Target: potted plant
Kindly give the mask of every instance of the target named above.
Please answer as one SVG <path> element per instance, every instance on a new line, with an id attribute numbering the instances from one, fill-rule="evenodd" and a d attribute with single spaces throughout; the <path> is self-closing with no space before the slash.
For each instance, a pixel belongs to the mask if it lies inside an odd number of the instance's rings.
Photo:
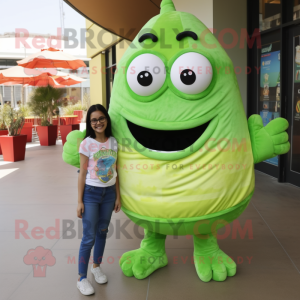
<path id="1" fill-rule="evenodd" d="M 9 105 L 4 105 L 1 108 L 0 114 L 8 131 L 8 134 L 0 136 L 0 143 L 3 155 L 4 161 L 9 161 L 13 162 L 23 160 L 25 159 L 26 142 L 27 136 L 25 135 L 21 135 L 21 131 L 23 126 L 24 126 L 25 120 L 24 116 Z"/>
<path id="2" fill-rule="evenodd" d="M 55 145 L 57 137 L 57 125 L 53 125 L 53 113 L 58 107 L 62 105 L 61 97 L 64 93 L 63 89 L 54 88 L 50 85 L 45 87 L 39 87 L 35 89 L 30 99 L 29 106 L 33 114 L 42 118 L 41 126 L 37 126 L 37 131 L 41 145 L 46 146 Z"/>

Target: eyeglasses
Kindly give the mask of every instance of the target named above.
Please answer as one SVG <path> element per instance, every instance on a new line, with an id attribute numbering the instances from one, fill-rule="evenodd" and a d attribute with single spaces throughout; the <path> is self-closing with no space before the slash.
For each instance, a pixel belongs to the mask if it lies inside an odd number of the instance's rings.
<path id="1" fill-rule="evenodd" d="M 96 122 L 103 123 L 104 123 L 106 119 L 106 117 L 102 117 L 104 116 L 100 117 L 99 119 L 93 119 L 89 122 L 93 125 L 96 125 L 98 123 Z"/>

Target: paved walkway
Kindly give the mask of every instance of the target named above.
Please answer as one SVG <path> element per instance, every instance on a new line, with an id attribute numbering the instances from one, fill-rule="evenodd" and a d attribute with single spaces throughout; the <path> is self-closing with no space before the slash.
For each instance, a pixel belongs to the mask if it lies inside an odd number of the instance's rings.
<path id="1" fill-rule="evenodd" d="M 109 279 L 108 284 L 99 286 L 88 274 L 97 293 L 88 299 L 136 300 L 153 299 L 172 300 L 176 299 L 245 300 L 249 299 L 300 300 L 300 217 L 300 189 L 288 184 L 280 184 L 272 177 L 256 172 L 256 191 L 250 204 L 239 220 L 241 227 L 252 225 L 254 239 L 249 239 L 248 231 L 243 239 L 239 233 L 234 239 L 234 230 L 219 243 L 222 250 L 233 257 L 238 264 L 237 275 L 221 283 L 217 282 L 203 283 L 198 278 L 191 260 L 193 253 L 192 238 L 183 236 L 176 239 L 168 236 L 166 244 L 169 265 L 157 271 L 145 280 L 125 277 L 118 266 L 118 259 L 124 252 L 139 247 L 143 231 L 135 225 L 121 212 L 113 215 L 104 259 L 103 268 Z M 32 142 L 27 149 L 25 161 L 14 163 L 5 163 L 0 155 L 0 209 L 1 213 L 0 224 L 0 299 L 41 300 L 66 300 L 87 299 L 76 289 L 77 271 L 77 259 L 80 242 L 80 223 L 76 216 L 77 190 L 77 174 L 75 168 L 64 163 L 61 158 L 62 144 L 44 148 Z M 55 265 L 33 271 L 33 267 L 30 263 L 35 254 L 25 257 L 26 265 L 23 260 L 29 250 L 39 246 L 51 250 L 55 259 Z M 126 228 L 121 233 L 118 229 L 122 225 Z M 20 228 L 18 234 L 15 228 Z"/>

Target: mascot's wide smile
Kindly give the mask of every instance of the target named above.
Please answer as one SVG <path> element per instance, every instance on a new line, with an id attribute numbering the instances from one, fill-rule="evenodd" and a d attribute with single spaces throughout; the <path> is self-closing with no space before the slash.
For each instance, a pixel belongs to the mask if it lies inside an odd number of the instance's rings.
<path id="1" fill-rule="evenodd" d="M 188 129 L 178 130 L 162 130 L 152 129 L 137 125 L 127 120 L 127 125 L 131 133 L 136 140 L 138 142 L 147 149 L 156 151 L 173 152 L 181 151 L 191 146 L 200 138 L 207 128 L 210 122 L 210 121 L 196 127 Z"/>

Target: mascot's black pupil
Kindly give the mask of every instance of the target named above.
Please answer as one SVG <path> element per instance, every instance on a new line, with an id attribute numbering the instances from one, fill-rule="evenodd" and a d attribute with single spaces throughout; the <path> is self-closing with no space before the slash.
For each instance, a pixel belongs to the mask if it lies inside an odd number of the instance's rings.
<path id="1" fill-rule="evenodd" d="M 182 71 L 180 77 L 181 81 L 186 85 L 191 85 L 196 81 L 196 77 L 195 73 L 192 70 L 186 69 Z"/>
<path id="2" fill-rule="evenodd" d="M 140 85 L 144 86 L 148 86 L 152 84 L 153 78 L 150 72 L 147 71 L 143 71 L 138 74 L 137 79 Z"/>

